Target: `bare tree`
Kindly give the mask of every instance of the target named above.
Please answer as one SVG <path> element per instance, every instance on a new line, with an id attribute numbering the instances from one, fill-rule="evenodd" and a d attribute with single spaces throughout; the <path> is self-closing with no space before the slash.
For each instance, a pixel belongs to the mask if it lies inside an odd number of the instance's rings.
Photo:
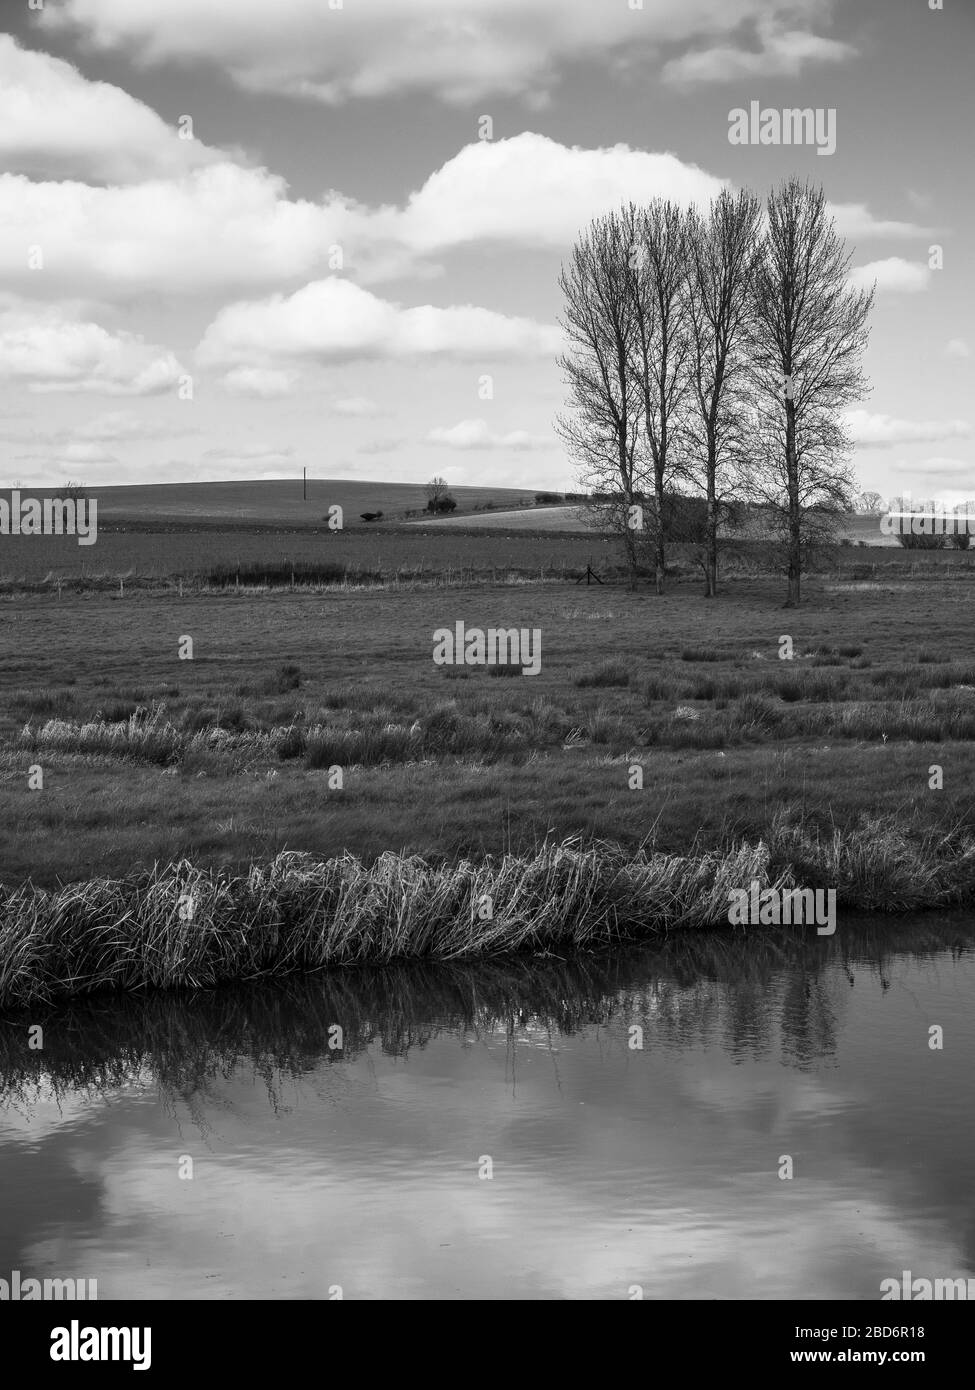
<path id="1" fill-rule="evenodd" d="M 440 476 L 436 476 L 430 480 L 426 486 L 427 501 L 433 503 L 435 507 L 448 490 L 448 485 L 445 479 Z"/>
<path id="2" fill-rule="evenodd" d="M 639 459 L 642 396 L 633 378 L 632 365 L 636 336 L 635 312 L 627 275 L 630 240 L 624 215 L 615 213 L 595 219 L 574 246 L 568 264 L 562 268 L 559 283 L 564 299 L 562 324 L 569 346 L 560 360 L 569 390 L 569 413 L 558 418 L 555 426 L 580 470 L 580 481 L 588 492 L 619 499 L 602 505 L 602 517 L 624 540 L 631 581 L 636 582 L 637 554 L 634 533 L 629 524 L 630 510 L 640 484 Z"/>
<path id="3" fill-rule="evenodd" d="M 842 424 L 842 411 L 868 393 L 860 362 L 868 339 L 867 321 L 875 292 L 852 289 L 848 283 L 850 257 L 827 211 L 824 191 L 792 177 L 768 196 L 767 224 L 757 260 L 750 317 L 750 371 L 757 390 L 755 427 L 756 455 L 751 485 L 767 516 L 783 536 L 788 584 L 787 608 L 800 604 L 804 553 L 832 533 L 841 513 L 849 508 L 853 478 L 846 461 L 852 444 Z"/>
<path id="4" fill-rule="evenodd" d="M 652 484 L 652 503 L 649 530 L 652 543 L 656 593 L 663 593 L 666 555 L 666 493 L 682 470 L 682 428 L 688 385 L 686 369 L 690 350 L 689 316 L 687 310 L 685 270 L 686 244 L 684 217 L 679 205 L 657 198 L 642 210 L 630 205 L 621 216 L 631 240 L 628 262 L 628 285 L 635 326 L 635 344 L 631 372 L 642 401 L 643 428 Z"/>
<path id="5" fill-rule="evenodd" d="M 885 511 L 885 500 L 876 490 L 864 490 L 855 499 L 854 508 L 857 513 L 865 515 L 876 514 Z"/>
<path id="6" fill-rule="evenodd" d="M 688 360 L 692 409 L 688 430 L 690 442 L 690 472 L 707 498 L 703 560 L 706 598 L 717 593 L 718 532 L 732 505 L 731 491 L 745 447 L 747 364 L 745 344 L 761 212 L 758 198 L 746 190 L 735 195 L 723 189 L 705 217 L 692 207 L 686 216 L 686 283 L 690 345 Z"/>

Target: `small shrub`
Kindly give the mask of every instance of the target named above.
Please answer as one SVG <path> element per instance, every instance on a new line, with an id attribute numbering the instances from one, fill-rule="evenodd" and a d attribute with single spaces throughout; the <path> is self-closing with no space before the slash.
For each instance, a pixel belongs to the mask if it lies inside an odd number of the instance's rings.
<path id="1" fill-rule="evenodd" d="M 296 726 L 292 725 L 280 734 L 276 743 L 276 752 L 279 759 L 285 761 L 302 757 L 306 753 L 307 740 L 304 731 Z"/>
<path id="2" fill-rule="evenodd" d="M 627 686 L 630 680 L 629 671 L 624 663 L 616 661 L 608 661 L 603 663 L 593 671 L 579 676 L 574 683 L 578 688 L 621 686 Z"/>

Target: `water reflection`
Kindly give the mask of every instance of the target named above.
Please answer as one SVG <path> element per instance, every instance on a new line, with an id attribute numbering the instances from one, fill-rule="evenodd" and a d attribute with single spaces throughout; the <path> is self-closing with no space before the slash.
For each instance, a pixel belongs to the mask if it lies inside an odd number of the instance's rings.
<path id="1" fill-rule="evenodd" d="M 965 1173 L 975 1131 L 969 1101 L 974 1042 L 975 937 L 962 917 L 912 923 L 843 922 L 835 937 L 695 935 L 602 957 L 346 971 L 184 998 L 109 999 L 5 1022 L 0 1035 L 0 1160 L 5 1198 L 0 1219 L 0 1273 L 98 1278 L 100 1297 L 324 1297 L 338 1283 L 347 1297 L 624 1297 L 635 1283 L 650 1297 L 878 1297 L 880 1280 L 906 1268 L 943 1277 L 972 1274 L 975 1205 Z M 27 1024 L 44 1026 L 44 1050 L 27 1048 Z M 944 1051 L 928 1048 L 928 1027 L 945 1028 Z M 795 1178 L 777 1177 L 782 1156 L 792 1156 Z M 184 1157 L 193 1158 L 193 1179 L 178 1177 Z"/>

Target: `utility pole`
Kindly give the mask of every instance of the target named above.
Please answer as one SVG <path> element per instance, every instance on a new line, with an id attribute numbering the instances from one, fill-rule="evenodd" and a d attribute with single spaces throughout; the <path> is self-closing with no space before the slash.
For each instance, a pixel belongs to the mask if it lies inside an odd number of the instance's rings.
<path id="1" fill-rule="evenodd" d="M 307 471 L 306 467 L 303 467 L 303 500 L 307 500 Z"/>

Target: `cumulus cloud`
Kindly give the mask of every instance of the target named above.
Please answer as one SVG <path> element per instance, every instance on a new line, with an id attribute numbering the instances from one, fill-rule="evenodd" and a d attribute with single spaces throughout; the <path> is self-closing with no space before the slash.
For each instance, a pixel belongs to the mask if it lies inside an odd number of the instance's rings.
<path id="1" fill-rule="evenodd" d="M 879 291 L 914 293 L 923 291 L 929 283 L 931 271 L 924 262 L 911 262 L 899 257 L 891 257 L 851 269 L 848 282 L 855 288 L 869 290 L 874 283 Z"/>
<path id="2" fill-rule="evenodd" d="M 930 235 L 933 229 L 910 222 L 875 217 L 863 203 L 829 203 L 829 211 L 835 219 L 838 233 L 842 236 L 853 240 L 870 237 L 878 239 L 913 239 Z"/>
<path id="3" fill-rule="evenodd" d="M 961 419 L 918 421 L 903 420 L 879 413 L 871 413 L 862 409 L 847 411 L 845 417 L 846 425 L 855 443 L 860 447 L 882 447 L 892 444 L 924 442 L 934 442 L 951 438 L 969 437 L 972 433 L 970 422 Z"/>
<path id="4" fill-rule="evenodd" d="M 725 182 L 675 156 L 618 146 L 591 149 L 571 148 L 537 133 L 525 132 L 509 139 L 470 143 L 443 164 L 401 205 L 366 206 L 333 191 L 319 201 L 290 198 L 286 181 L 263 168 L 247 168 L 226 159 L 172 178 L 151 177 L 124 187 L 99 187 L 76 181 L 35 182 L 21 174 L 0 174 L 0 275 L 35 294 L 83 294 L 124 297 L 147 290 L 183 295 L 251 288 L 292 287 L 334 268 L 336 248 L 342 248 L 344 272 L 365 284 L 409 273 L 436 271 L 430 260 L 460 247 L 484 243 L 565 251 L 591 218 L 631 198 L 642 202 L 660 194 L 683 204 L 709 202 Z M 861 203 L 833 208 L 844 235 L 905 236 L 919 231 L 908 223 L 875 220 Z M 26 247 L 38 244 L 44 253 L 43 274 L 28 269 Z"/>
<path id="5" fill-rule="evenodd" d="M 197 426 L 163 420 L 148 419 L 130 410 L 102 412 L 77 425 L 64 425 L 50 429 L 19 430 L 14 432 L 5 431 L 3 437 L 9 441 L 36 444 L 58 444 L 95 441 L 99 443 L 138 440 L 157 440 L 196 432 Z"/>
<path id="6" fill-rule="evenodd" d="M 938 478 L 970 478 L 975 486 L 975 462 L 948 457 L 931 457 L 920 461 L 898 460 L 893 466 L 895 473 L 910 474 L 922 479 L 922 485 L 933 477 Z"/>
<path id="7" fill-rule="evenodd" d="M 953 338 L 946 344 L 945 351 L 945 355 L 951 358 L 966 360 L 972 356 L 971 349 L 966 340 L 959 338 Z"/>
<path id="8" fill-rule="evenodd" d="M 269 465 L 285 463 L 294 457 L 295 451 L 291 446 L 279 448 L 264 442 L 255 442 L 250 444 L 243 444 L 235 447 L 229 446 L 206 450 L 202 456 L 204 460 L 225 463 L 246 463 L 252 465 Z"/>
<path id="9" fill-rule="evenodd" d="M 291 296 L 276 295 L 260 301 L 239 302 L 223 308 L 208 327 L 197 352 L 202 365 L 267 365 L 276 358 L 305 359 L 325 363 L 360 359 L 445 357 L 474 360 L 502 357 L 551 357 L 561 349 L 562 335 L 558 328 L 468 305 L 440 308 L 429 305 L 405 308 L 382 299 L 347 280 L 333 277 L 306 285 Z"/>
<path id="10" fill-rule="evenodd" d="M 234 286 L 293 284 L 331 267 L 336 248 L 342 248 L 345 270 L 364 280 L 388 278 L 419 267 L 424 259 L 459 246 L 485 241 L 565 249 L 589 219 L 631 197 L 644 200 L 661 193 L 683 204 L 710 199 L 723 182 L 672 155 L 648 153 L 621 145 L 606 149 L 572 149 L 528 131 L 512 139 L 468 144 L 436 171 L 402 206 L 367 207 L 333 192 L 319 202 L 289 198 L 286 181 L 266 170 L 222 161 L 171 179 L 150 178 L 128 187 L 94 187 L 77 181 L 35 182 L 17 173 L 0 175 L 0 273 L 37 289 L 105 293 L 151 289 L 182 294 Z M 26 247 L 40 243 L 44 257 L 43 287 L 27 266 Z"/>
<path id="11" fill-rule="evenodd" d="M 143 180 L 153 176 L 171 178 L 222 156 L 196 139 L 184 139 L 152 109 L 112 84 L 87 80 L 72 64 L 46 53 L 23 48 L 10 35 L 0 34 L 0 158 L 7 171 L 117 183 Z"/>
<path id="12" fill-rule="evenodd" d="M 334 11 L 324 0 L 212 0 L 166 0 L 165 5 L 124 0 L 65 0 L 44 8 L 39 22 L 52 28 L 73 27 L 97 48 L 125 50 L 143 64 L 176 61 L 212 62 L 246 90 L 275 92 L 332 103 L 416 91 L 429 92 L 448 102 L 464 103 L 486 95 L 520 95 L 541 104 L 567 64 L 575 62 L 645 62 L 660 46 L 729 37 L 750 21 L 775 30 L 778 17 L 809 22 L 830 15 L 830 0 L 651 0 L 640 10 L 583 0 L 469 0 L 460 12 L 455 0 L 376 0 Z M 781 34 L 766 60 L 779 62 L 778 71 L 795 73 L 802 62 L 836 58 L 835 45 L 794 29 Z"/>
<path id="13" fill-rule="evenodd" d="M 552 448 L 557 441 L 521 430 L 516 430 L 505 433 L 492 432 L 484 418 L 464 419 L 452 427 L 435 427 L 425 436 L 425 442 L 439 446 L 463 450 L 500 450 L 531 451 Z"/>
<path id="14" fill-rule="evenodd" d="M 98 187 L 76 182 L 34 182 L 21 175 L 0 175 L 0 273 L 42 294 L 69 287 L 71 293 L 128 293 L 149 289 L 184 294 L 233 286 L 296 282 L 315 266 L 327 264 L 329 248 L 350 230 L 348 215 L 339 201 L 322 205 L 288 199 L 286 181 L 261 169 L 247 169 L 227 161 L 195 170 L 176 180 L 153 179 L 125 187 Z M 26 248 L 38 243 L 44 256 L 43 272 L 28 270 Z"/>
<path id="15" fill-rule="evenodd" d="M 94 322 L 69 319 L 57 308 L 44 309 L 0 308 L 0 374 L 25 384 L 29 392 L 80 392 L 138 396 L 159 394 L 174 389 L 182 370 L 173 353 L 147 343 L 141 336 L 128 332 L 110 332 Z"/>
<path id="16" fill-rule="evenodd" d="M 404 436 L 385 436 L 366 442 L 359 446 L 357 453 L 365 455 L 386 454 L 399 449 L 408 442 Z"/>
<path id="17" fill-rule="evenodd" d="M 69 444 L 59 452 L 54 462 L 62 465 L 83 464 L 113 464 L 118 462 L 117 457 L 106 450 L 101 444 L 81 441 L 76 441 Z"/>
<path id="18" fill-rule="evenodd" d="M 640 203 L 660 194 L 684 205 L 711 200 L 726 183 L 669 153 L 650 153 L 621 144 L 606 148 L 585 149 L 567 146 L 537 133 L 525 132 L 510 139 L 474 142 L 461 149 L 412 194 L 401 214 L 389 222 L 390 231 L 415 252 L 432 253 L 483 240 L 557 248 L 569 246 L 589 220 L 631 199 Z"/>
<path id="19" fill-rule="evenodd" d="M 857 50 L 850 44 L 818 36 L 805 30 L 783 29 L 773 20 L 759 22 L 757 27 L 758 45 L 754 50 L 731 45 L 722 45 L 689 52 L 667 62 L 662 69 L 663 80 L 679 85 L 697 83 L 730 81 L 748 77 L 798 76 L 805 65 L 814 62 L 836 63 L 855 56 Z"/>
<path id="20" fill-rule="evenodd" d="M 294 385 L 294 374 L 286 371 L 259 367 L 237 367 L 226 373 L 220 381 L 225 390 L 234 395 L 270 399 L 286 396 L 292 393 Z"/>
<path id="21" fill-rule="evenodd" d="M 383 413 L 379 404 L 371 398 L 359 395 L 334 399 L 330 407 L 334 413 L 342 415 L 360 417 L 374 417 Z"/>
<path id="22" fill-rule="evenodd" d="M 147 424 L 130 411 L 113 411 L 102 413 L 89 419 L 72 432 L 80 439 L 102 441 L 131 439 L 144 436 L 148 431 Z"/>

